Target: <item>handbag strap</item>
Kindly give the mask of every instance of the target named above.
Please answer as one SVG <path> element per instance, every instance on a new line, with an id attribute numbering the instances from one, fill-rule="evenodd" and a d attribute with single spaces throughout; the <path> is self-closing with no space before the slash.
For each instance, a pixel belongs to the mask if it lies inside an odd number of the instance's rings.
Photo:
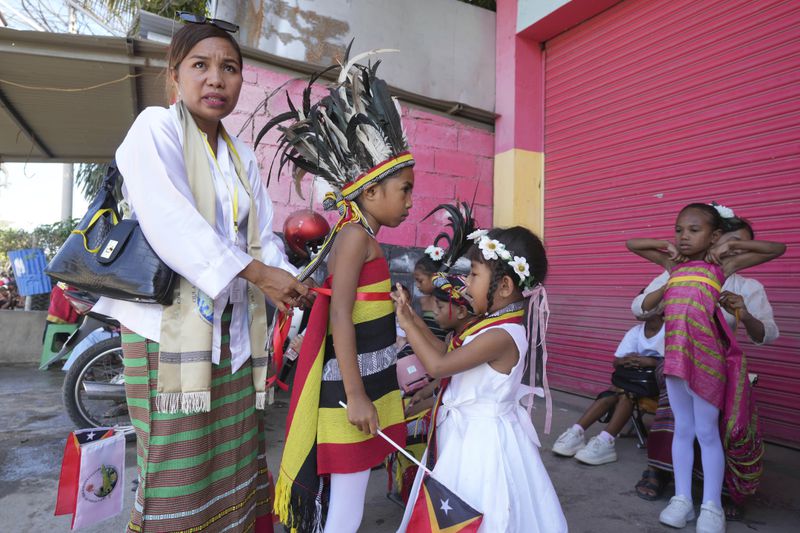
<path id="1" fill-rule="evenodd" d="M 96 248 L 90 250 L 88 242 L 87 234 L 98 220 L 107 213 L 110 213 L 113 221 L 113 225 L 117 224 L 119 220 L 116 212 L 112 209 L 108 208 L 104 208 L 99 210 L 94 214 L 85 228 L 81 230 L 77 229 L 73 230 L 70 234 L 77 234 L 82 236 L 85 250 L 93 255 L 99 251 L 102 244 Z"/>
<path id="2" fill-rule="evenodd" d="M 91 218 L 85 228 L 72 230 L 70 234 L 77 234 L 82 236 L 85 250 L 92 254 L 97 253 L 102 245 L 93 249 L 89 247 L 87 234 L 101 217 L 110 213 L 114 225 L 118 224 L 120 217 L 115 205 L 114 206 L 98 209 Z M 114 199 L 113 192 L 121 175 L 114 159 L 109 164 L 104 178 L 97 196 L 105 194 L 107 198 Z"/>

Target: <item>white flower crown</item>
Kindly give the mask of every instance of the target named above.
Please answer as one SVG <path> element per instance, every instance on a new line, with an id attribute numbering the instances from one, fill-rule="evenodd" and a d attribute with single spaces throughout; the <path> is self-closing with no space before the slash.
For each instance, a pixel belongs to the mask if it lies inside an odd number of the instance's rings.
<path id="1" fill-rule="evenodd" d="M 488 230 L 478 229 L 467 236 L 468 239 L 476 243 L 481 251 L 485 260 L 502 260 L 507 263 L 520 278 L 520 286 L 524 289 L 531 288 L 534 283 L 534 279 L 530 271 L 529 265 L 525 257 L 515 256 L 507 250 L 504 244 L 497 240 L 488 238 Z"/>
<path id="2" fill-rule="evenodd" d="M 432 260 L 437 261 L 441 261 L 444 255 L 444 251 L 441 247 L 430 245 L 425 249 L 424 253 L 429 256 Z"/>
<path id="3" fill-rule="evenodd" d="M 709 205 L 715 208 L 719 214 L 723 219 L 734 218 L 735 216 L 734 210 L 730 208 L 712 201 Z"/>

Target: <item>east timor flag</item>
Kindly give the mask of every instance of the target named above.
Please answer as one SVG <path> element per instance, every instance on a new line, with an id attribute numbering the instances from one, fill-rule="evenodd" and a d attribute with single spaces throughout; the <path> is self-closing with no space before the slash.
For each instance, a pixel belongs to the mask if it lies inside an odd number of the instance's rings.
<path id="1" fill-rule="evenodd" d="M 439 482 L 426 474 L 422 482 L 417 500 L 414 506 L 407 530 L 416 533 L 476 533 L 482 521 L 483 515 L 474 509 Z"/>

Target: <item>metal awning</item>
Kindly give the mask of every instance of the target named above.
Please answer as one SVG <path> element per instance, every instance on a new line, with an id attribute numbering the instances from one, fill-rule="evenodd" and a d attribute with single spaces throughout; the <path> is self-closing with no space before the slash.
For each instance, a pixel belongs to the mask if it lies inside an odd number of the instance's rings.
<path id="1" fill-rule="evenodd" d="M 151 40 L 50 33 L 0 28 L 0 162 L 104 162 L 110 159 L 139 112 L 147 106 L 167 105 L 164 75 L 166 44 Z M 429 109 L 489 125 L 494 125 L 496 114 L 456 102 L 440 100 L 390 87 L 391 92 L 403 101 Z M 318 73 L 322 67 L 242 46 L 245 60 L 258 65 L 276 67 L 302 74 Z M 329 72 L 324 78 L 330 79 L 335 75 Z"/>
<path id="2" fill-rule="evenodd" d="M 39 162 L 100 162 L 110 159 L 139 111 L 147 106 L 166 104 L 163 75 L 165 44 L 132 39 L 24 31 L 0 28 L 0 160 L 7 162 L 20 161 Z"/>

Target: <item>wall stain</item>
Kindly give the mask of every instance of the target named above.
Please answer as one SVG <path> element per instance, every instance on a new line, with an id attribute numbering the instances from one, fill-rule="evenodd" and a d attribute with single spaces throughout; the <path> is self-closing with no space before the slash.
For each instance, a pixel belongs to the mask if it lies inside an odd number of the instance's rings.
<path id="1" fill-rule="evenodd" d="M 306 62 L 317 65 L 328 65 L 342 59 L 347 45 L 341 43 L 349 31 L 349 24 L 345 21 L 322 15 L 312 10 L 304 10 L 286 0 L 274 0 L 267 5 L 266 2 L 260 3 L 258 9 L 249 9 L 246 23 L 248 27 L 248 44 L 257 48 L 259 39 L 274 35 L 285 45 L 299 41 L 303 46 Z M 290 24 L 292 32 L 280 31 L 276 25 L 277 21 Z M 339 45 L 334 41 L 340 41 Z"/>

